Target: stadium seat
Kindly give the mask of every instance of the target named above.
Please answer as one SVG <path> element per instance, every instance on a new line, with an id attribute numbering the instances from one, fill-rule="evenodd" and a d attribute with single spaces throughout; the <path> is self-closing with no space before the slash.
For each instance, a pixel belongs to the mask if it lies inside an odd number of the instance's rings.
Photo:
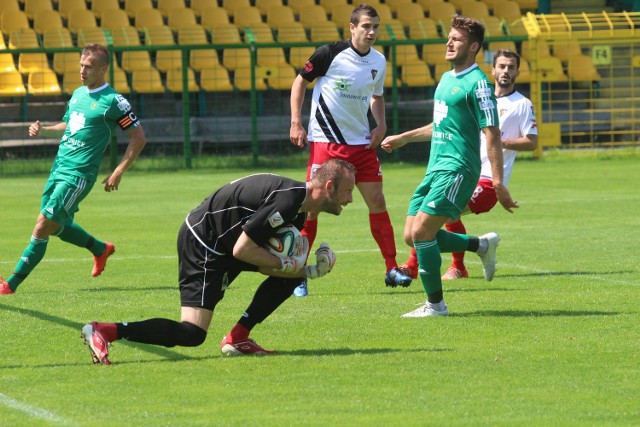
<path id="1" fill-rule="evenodd" d="M 196 17 L 194 13 L 191 9 L 187 8 L 174 8 L 169 12 L 168 17 L 168 25 L 171 30 L 177 33 L 181 28 L 186 27 L 197 25 Z"/>
<path id="2" fill-rule="evenodd" d="M 315 50 L 315 47 L 291 47 L 289 54 L 289 62 L 294 68 L 298 69 L 302 69 Z"/>
<path id="3" fill-rule="evenodd" d="M 292 8 L 295 14 L 299 15 L 302 7 L 307 6 L 316 5 L 315 0 L 288 0 L 287 5 L 291 8 Z"/>
<path id="4" fill-rule="evenodd" d="M 435 65 L 439 63 L 447 62 L 445 59 L 446 48 L 444 44 L 440 43 L 434 44 L 426 44 L 422 46 L 422 60 L 431 65 Z"/>
<path id="5" fill-rule="evenodd" d="M 159 71 L 152 67 L 145 69 L 137 70 L 132 72 L 131 85 L 132 91 L 142 94 L 164 93 L 165 89 L 163 85 Z"/>
<path id="6" fill-rule="evenodd" d="M 538 0 L 514 0 L 520 5 L 521 9 L 530 10 L 536 11 L 538 8 Z"/>
<path id="7" fill-rule="evenodd" d="M 563 63 L 568 61 L 572 57 L 579 56 L 583 55 L 581 47 L 578 41 L 574 39 L 568 39 L 555 42 L 553 46 L 553 56 L 559 58 Z"/>
<path id="8" fill-rule="evenodd" d="M 178 69 L 172 69 L 167 71 L 166 86 L 169 91 L 178 93 L 182 93 L 183 89 L 183 74 L 182 70 Z M 199 86 L 197 84 L 195 78 L 195 74 L 193 70 L 187 67 L 187 84 L 188 92 L 196 92 L 200 90 Z"/>
<path id="9" fill-rule="evenodd" d="M 20 6 L 18 2 L 18 0 L 3 0 L 0 4 L 0 17 L 4 12 L 11 11 L 20 11 Z"/>
<path id="10" fill-rule="evenodd" d="M 54 29 L 43 32 L 41 36 L 42 40 L 42 45 L 44 48 L 67 47 L 74 47 L 73 41 L 70 33 L 68 29 L 63 27 L 63 28 Z"/>
<path id="11" fill-rule="evenodd" d="M 435 63 L 434 81 L 439 82 L 441 78 L 444 73 L 449 71 L 453 68 L 449 62 L 441 62 L 436 64 Z"/>
<path id="12" fill-rule="evenodd" d="M 133 19 L 136 17 L 136 13 L 140 10 L 149 9 L 153 9 L 153 5 L 152 0 L 125 0 L 124 5 L 124 9 L 129 17 L 129 18 Z"/>
<path id="13" fill-rule="evenodd" d="M 189 56 L 189 66 L 196 71 L 199 71 L 205 68 L 212 68 L 220 65 L 217 52 L 215 49 L 195 49 L 190 51 Z M 178 33 L 178 43 L 181 45 L 207 45 L 208 43 L 205 30 L 200 26 L 182 28 Z"/>
<path id="14" fill-rule="evenodd" d="M 202 90 L 214 92 L 223 91 L 233 91 L 233 86 L 231 83 L 227 69 L 221 66 L 216 66 L 218 67 L 205 68 L 201 70 L 200 77 L 200 86 Z"/>
<path id="15" fill-rule="evenodd" d="M 0 19 L 0 29 L 2 33 L 6 36 L 12 32 L 17 31 L 21 29 L 29 29 L 30 25 L 27 17 L 24 12 L 19 10 L 15 11 L 10 10 L 3 13 Z"/>
<path id="16" fill-rule="evenodd" d="M 485 38 L 492 37 L 504 37 L 505 35 L 503 24 L 504 21 L 494 16 L 487 16 L 479 20 L 484 24 L 485 28 Z"/>
<path id="17" fill-rule="evenodd" d="M 256 8 L 251 6 L 247 7 L 239 7 L 234 10 L 234 23 L 239 30 L 243 32 L 244 28 L 258 23 L 262 23 L 262 17 L 260 11 Z"/>
<path id="18" fill-rule="evenodd" d="M 165 26 L 153 27 L 145 28 L 144 33 L 144 39 L 145 45 L 153 45 L 160 46 L 175 45 L 175 41 L 173 33 L 168 26 L 164 25 Z"/>
<path id="19" fill-rule="evenodd" d="M 331 7 L 328 11 L 329 18 L 331 22 L 333 22 L 342 27 L 346 23 L 348 24 L 350 21 L 350 15 L 354 8 L 354 5 L 348 4 L 339 4 Z"/>
<path id="20" fill-rule="evenodd" d="M 53 10 L 41 10 L 35 13 L 35 17 L 33 23 L 33 28 L 38 34 L 42 34 L 45 30 L 59 29 L 63 28 L 62 18 L 57 11 Z"/>
<path id="21" fill-rule="evenodd" d="M 122 27 L 116 28 L 110 31 L 111 36 L 112 40 L 114 46 L 118 47 L 127 46 L 138 46 L 141 44 L 140 41 L 139 34 L 136 28 L 132 26 Z"/>
<path id="22" fill-rule="evenodd" d="M 260 11 L 261 15 L 266 17 L 269 10 L 270 9 L 274 7 L 279 7 L 283 6 L 283 1 L 281 0 L 255 0 L 254 2 L 254 6 Z"/>
<path id="23" fill-rule="evenodd" d="M 412 3 L 414 1 L 412 0 L 385 0 L 385 4 L 390 8 L 393 13 L 397 12 L 400 5 Z"/>
<path id="24" fill-rule="evenodd" d="M 517 78 L 517 82 L 520 83 L 530 83 L 531 81 L 530 69 L 528 61 L 525 59 L 521 58 L 520 66 L 519 69 L 520 73 L 518 77 Z"/>
<path id="25" fill-rule="evenodd" d="M 337 26 L 334 22 L 328 21 L 320 21 L 312 25 L 310 29 L 310 40 L 313 42 L 335 42 L 341 40 L 341 36 L 339 30 Z"/>
<path id="26" fill-rule="evenodd" d="M 267 82 L 268 87 L 277 90 L 290 90 L 293 82 L 297 75 L 295 69 L 291 65 L 287 64 L 281 64 L 276 67 L 269 69 L 266 76 Z"/>
<path id="27" fill-rule="evenodd" d="M 80 52 L 55 52 L 53 55 L 52 65 L 53 69 L 56 73 L 61 75 L 68 71 L 72 71 L 79 72 L 80 66 Z"/>
<path id="28" fill-rule="evenodd" d="M 511 41 L 495 41 L 493 42 L 489 42 L 488 45 L 488 51 L 494 52 L 491 54 L 493 58 L 493 56 L 497 50 L 501 49 L 505 50 L 509 50 L 517 53 L 515 42 Z"/>
<path id="29" fill-rule="evenodd" d="M 100 28 L 96 27 L 97 28 L 85 28 L 78 30 L 77 35 L 77 43 L 78 47 L 83 47 L 89 43 L 98 43 L 104 46 L 108 44 L 104 30 Z"/>
<path id="30" fill-rule="evenodd" d="M 118 9 L 111 9 L 100 18 L 100 27 L 104 29 L 112 30 L 117 28 L 130 26 L 130 22 L 127 14 L 124 10 Z"/>
<path id="31" fill-rule="evenodd" d="M 591 57 L 589 56 L 580 54 L 568 58 L 567 63 L 567 73 L 569 78 L 574 81 L 598 81 L 602 78 L 598 71 L 594 65 Z"/>
<path id="32" fill-rule="evenodd" d="M 390 62 L 387 62 L 387 70 L 386 70 L 384 86 L 385 88 L 389 88 L 393 86 L 393 79 L 392 66 Z M 402 82 L 400 78 L 400 74 L 398 73 L 397 77 L 397 81 L 396 83 L 398 87 L 402 86 Z"/>
<path id="33" fill-rule="evenodd" d="M 82 82 L 81 82 L 79 70 L 74 71 L 76 72 L 68 72 L 63 75 L 61 79 L 62 83 L 61 88 L 62 93 L 70 95 L 79 87 L 81 86 Z"/>
<path id="34" fill-rule="evenodd" d="M 239 90 L 243 91 L 247 91 L 251 90 L 252 81 L 251 76 L 251 67 L 241 67 L 234 70 L 234 86 Z M 263 91 L 267 89 L 267 85 L 261 75 L 260 77 L 256 69 L 255 78 L 255 90 Z"/>
<path id="35" fill-rule="evenodd" d="M 6 97 L 7 96 L 18 97 L 22 97 L 26 95 L 26 91 L 23 80 L 22 74 L 16 70 L 9 70 L 5 71 L 0 71 L 0 96 Z"/>
<path id="36" fill-rule="evenodd" d="M 419 60 L 415 61 L 402 64 L 401 80 L 404 84 L 411 87 L 435 86 L 435 82 L 431 75 L 429 67 L 427 64 Z"/>
<path id="37" fill-rule="evenodd" d="M 105 75 L 106 80 L 118 93 L 125 94 L 129 94 L 131 91 L 125 71 L 118 67 L 117 68 L 117 64 L 113 64 L 113 83 L 110 79 L 110 71 L 109 69 Z"/>
<path id="38" fill-rule="evenodd" d="M 91 10 L 94 15 L 97 19 L 101 19 L 105 17 L 105 15 L 113 13 L 116 10 L 120 10 L 119 0 L 95 0 L 91 2 L 92 7 Z M 127 13 L 123 11 L 126 14 Z"/>
<path id="39" fill-rule="evenodd" d="M 240 49 L 228 48 L 223 49 L 222 62 L 225 68 L 233 71 L 240 67 L 251 67 L 251 59 L 249 50 L 244 48 Z"/>
<path id="40" fill-rule="evenodd" d="M 174 69 L 182 69 L 182 50 L 160 50 L 156 52 L 155 66 L 159 71 L 163 72 L 167 72 Z"/>
<path id="41" fill-rule="evenodd" d="M 278 65 L 287 64 L 286 58 L 284 52 L 282 48 L 259 48 L 257 51 L 257 65 L 261 67 L 280 66 Z"/>
<path id="42" fill-rule="evenodd" d="M 55 72 L 49 69 L 43 69 L 41 70 L 29 72 L 28 76 L 27 91 L 28 94 L 36 96 L 49 96 L 60 95 L 62 91 Z"/>
<path id="43" fill-rule="evenodd" d="M 244 37 L 245 42 L 249 42 L 249 35 L 250 33 L 253 37 L 254 42 L 261 43 L 270 43 L 275 42 L 272 29 L 269 25 L 261 22 L 262 23 L 255 23 L 245 28 Z"/>
<path id="44" fill-rule="evenodd" d="M 11 32 L 9 35 L 9 40 L 8 47 L 11 49 L 32 48 L 36 48 L 40 47 L 39 40 L 37 35 L 33 29 L 29 28 L 24 28 L 19 30 Z"/>
<path id="45" fill-rule="evenodd" d="M 127 72 L 131 73 L 138 70 L 143 70 L 148 69 L 152 67 L 150 55 L 148 51 L 123 51 L 121 59 L 121 68 Z"/>
<path id="46" fill-rule="evenodd" d="M 178 30 L 178 36 L 177 40 L 179 45 L 199 45 L 208 43 L 206 32 L 202 26 L 198 25 L 194 25 L 192 26 L 184 27 Z"/>
<path id="47" fill-rule="evenodd" d="M 426 14 L 429 15 L 431 11 L 435 8 L 440 7 L 438 6 L 446 0 L 416 0 L 416 3 L 422 6 L 423 9 Z"/>
<path id="48" fill-rule="evenodd" d="M 395 19 L 392 12 L 391 8 L 386 4 L 379 4 L 375 6 L 377 12 L 380 17 L 380 24 L 382 25 Z M 350 22 L 350 14 L 345 17 L 347 24 Z"/>
<path id="49" fill-rule="evenodd" d="M 303 26 L 298 22 L 291 23 L 286 23 L 282 24 L 276 28 L 277 32 L 277 37 L 278 41 L 283 43 L 290 42 L 307 42 L 308 40 L 306 32 Z"/>
<path id="50" fill-rule="evenodd" d="M 4 73 L 12 71 L 17 71 L 13 54 L 7 53 L 0 53 L 0 73 Z"/>
<path id="51" fill-rule="evenodd" d="M 195 12 L 196 17 L 200 18 L 204 9 L 211 8 L 220 8 L 217 0 L 191 0 L 190 5 L 191 9 Z M 226 10 L 225 13 L 226 15 Z"/>
<path id="52" fill-rule="evenodd" d="M 438 28 L 433 20 L 429 18 L 426 18 L 412 22 L 409 26 L 409 38 L 415 40 L 422 40 L 439 38 Z"/>
<path id="53" fill-rule="evenodd" d="M 289 6 L 275 6 L 268 9 L 266 15 L 266 23 L 271 26 L 277 28 L 284 24 L 296 22 L 293 11 Z"/>
<path id="54" fill-rule="evenodd" d="M 505 27 L 508 35 L 513 36 L 527 36 L 528 33 L 521 18 L 515 20 L 511 22 L 506 21 Z"/>
<path id="55" fill-rule="evenodd" d="M 234 17 L 234 13 L 237 8 L 247 7 L 251 7 L 250 0 L 222 0 L 221 6 L 225 9 L 230 17 Z"/>
<path id="56" fill-rule="evenodd" d="M 396 18 L 405 26 L 410 26 L 413 22 L 417 22 L 425 20 L 425 14 L 424 10 L 420 4 L 414 3 L 402 3 L 397 6 Z"/>
<path id="57" fill-rule="evenodd" d="M 417 62 L 422 62 L 418 55 L 418 53 L 415 45 L 410 44 L 408 45 L 395 45 L 396 57 L 396 63 L 401 66 L 405 64 L 409 64 Z M 390 46 L 389 54 L 387 59 L 390 61 L 392 60 L 392 49 Z"/>
<path id="58" fill-rule="evenodd" d="M 456 9 L 454 5 L 450 3 L 442 3 L 436 8 L 432 8 L 429 12 L 429 17 L 435 21 L 440 23 L 443 28 L 446 28 L 448 34 L 450 22 L 453 16 L 455 16 L 457 13 Z"/>
<path id="59" fill-rule="evenodd" d="M 145 28 L 157 27 L 161 27 L 165 25 L 161 12 L 154 8 L 146 9 L 138 9 L 134 18 L 134 23 L 135 27 L 138 31 L 143 32 Z"/>
<path id="60" fill-rule="evenodd" d="M 67 27 L 71 33 L 78 34 L 81 29 L 94 29 L 98 28 L 95 15 L 89 10 L 76 9 L 69 12 L 69 17 L 67 23 Z"/>
<path id="61" fill-rule="evenodd" d="M 168 18 L 169 14 L 173 9 L 178 8 L 185 8 L 185 0 L 157 0 L 157 8 L 161 13 L 164 18 Z"/>
<path id="62" fill-rule="evenodd" d="M 54 10 L 52 5 L 51 0 L 25 0 L 24 5 L 24 11 L 26 15 L 29 20 L 34 20 L 36 13 L 45 10 Z"/>
<path id="63" fill-rule="evenodd" d="M 211 40 L 212 44 L 227 44 L 242 43 L 242 40 L 239 31 L 235 25 L 230 23 L 225 24 L 220 24 L 213 27 L 209 29 L 211 36 Z"/>
<path id="64" fill-rule="evenodd" d="M 464 3 L 461 10 L 462 15 L 475 18 L 479 20 L 483 19 L 490 16 L 489 9 L 487 5 L 481 1 L 469 1 Z"/>
<path id="65" fill-rule="evenodd" d="M 397 40 L 404 40 L 407 38 L 405 32 L 403 24 L 397 20 L 393 20 L 380 24 L 380 30 L 378 36 L 378 40 L 382 41 L 386 41 L 391 40 L 394 38 Z"/>
<path id="66" fill-rule="evenodd" d="M 493 15 L 504 20 L 509 23 L 520 19 L 523 15 L 519 5 L 517 2 L 510 0 L 498 0 L 495 2 L 495 6 L 493 10 Z"/>
<path id="67" fill-rule="evenodd" d="M 226 25 L 230 23 L 228 12 L 223 8 L 215 6 L 206 8 L 201 11 L 200 23 L 206 30 L 210 31 L 214 27 L 221 25 Z"/>
<path id="68" fill-rule="evenodd" d="M 355 8 L 356 5 L 351 5 L 349 1 L 347 0 L 319 0 L 318 4 L 324 8 L 328 12 L 326 13 L 331 13 L 334 7 L 347 5 L 347 6 L 351 7 L 351 9 Z"/>
<path id="69" fill-rule="evenodd" d="M 526 59 L 530 61 L 533 59 L 534 52 L 530 49 L 530 41 L 526 40 L 521 43 L 521 56 Z M 550 50 L 549 46 L 547 42 L 543 40 L 538 40 L 538 54 L 540 58 L 545 58 L 551 56 Z"/>
<path id="70" fill-rule="evenodd" d="M 58 0 L 58 12 L 64 20 L 68 20 L 69 14 L 72 10 L 87 10 L 87 5 L 85 0 Z"/>
<path id="71" fill-rule="evenodd" d="M 538 62 L 538 66 L 542 72 L 542 80 L 546 82 L 563 82 L 568 80 L 565 74 L 563 69 L 562 64 L 559 58 L 548 56 L 550 57 L 540 58 Z"/>

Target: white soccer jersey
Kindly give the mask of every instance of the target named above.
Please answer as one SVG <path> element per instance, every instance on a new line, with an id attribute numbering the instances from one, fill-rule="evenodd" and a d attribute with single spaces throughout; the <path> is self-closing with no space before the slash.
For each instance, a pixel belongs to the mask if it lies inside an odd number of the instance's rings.
<path id="1" fill-rule="evenodd" d="M 530 134 L 537 135 L 538 131 L 533 106 L 530 100 L 517 91 L 515 91 L 508 96 L 497 97 L 497 102 L 501 134 L 502 139 L 513 139 L 522 137 Z M 503 179 L 503 184 L 507 186 L 511 175 L 517 152 L 513 150 L 503 149 L 503 164 L 504 168 Z M 481 174 L 482 178 L 492 178 L 491 166 L 488 159 L 485 134 L 481 132 L 481 159 L 482 163 Z"/>
<path id="2" fill-rule="evenodd" d="M 372 48 L 366 55 L 361 55 L 348 40 L 325 45 L 317 49 L 300 72 L 300 75 L 308 81 L 316 80 L 312 96 L 312 103 L 308 131 L 308 140 L 315 142 L 330 142 L 351 145 L 365 145 L 370 143 L 370 128 L 367 116 L 372 95 L 382 96 L 386 72 L 386 60 L 383 54 Z"/>

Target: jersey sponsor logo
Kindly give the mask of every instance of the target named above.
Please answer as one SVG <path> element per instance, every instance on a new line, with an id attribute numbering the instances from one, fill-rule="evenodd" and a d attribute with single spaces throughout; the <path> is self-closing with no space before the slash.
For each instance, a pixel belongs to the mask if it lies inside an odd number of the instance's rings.
<path id="1" fill-rule="evenodd" d="M 75 111 L 71 113 L 68 124 L 69 131 L 71 135 L 76 133 L 84 127 L 86 119 L 83 113 Z"/>
<path id="2" fill-rule="evenodd" d="M 336 81 L 335 85 L 334 90 L 341 92 L 348 92 L 349 88 L 352 85 L 348 83 L 346 79 L 342 78 L 338 81 Z"/>
<path id="3" fill-rule="evenodd" d="M 489 87 L 483 87 L 485 88 L 480 88 L 476 89 L 475 94 L 478 99 L 489 97 L 491 96 L 491 88 Z"/>
<path id="4" fill-rule="evenodd" d="M 130 111 L 131 110 L 131 106 L 127 99 L 122 96 L 122 95 L 118 94 L 115 96 L 117 103 L 117 108 L 124 113 L 126 113 Z"/>
<path id="5" fill-rule="evenodd" d="M 442 120 L 447 117 L 448 111 L 448 107 L 444 101 L 440 100 L 435 100 L 434 105 L 433 122 L 438 126 L 439 126 Z"/>
<path id="6" fill-rule="evenodd" d="M 279 212 L 275 212 L 275 213 L 270 216 L 272 217 L 269 217 L 268 221 L 272 228 L 276 228 L 282 225 L 284 225 L 284 221 L 280 213 Z"/>
<path id="7" fill-rule="evenodd" d="M 80 148 L 85 146 L 86 144 L 85 142 L 74 138 L 68 137 L 67 135 L 63 135 L 62 140 L 64 142 L 65 146 L 73 150 L 77 149 L 75 148 Z"/>
<path id="8" fill-rule="evenodd" d="M 314 68 L 312 63 L 309 61 L 307 61 L 304 66 L 305 73 L 306 72 L 311 72 L 313 69 Z"/>
<path id="9" fill-rule="evenodd" d="M 486 101 L 481 101 L 479 104 L 481 110 L 486 110 L 486 111 L 494 109 L 494 104 L 493 102 L 489 100 L 484 100 Z"/>

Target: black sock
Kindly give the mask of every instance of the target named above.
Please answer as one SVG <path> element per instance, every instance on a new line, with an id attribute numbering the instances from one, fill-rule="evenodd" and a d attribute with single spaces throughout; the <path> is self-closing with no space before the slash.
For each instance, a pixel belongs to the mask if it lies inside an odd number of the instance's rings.
<path id="1" fill-rule="evenodd" d="M 198 346 L 204 342 L 206 337 L 206 331 L 188 322 L 177 322 L 172 320 L 159 318 L 137 322 L 123 323 L 117 323 L 118 337 L 126 339 L 130 341 L 164 346 L 169 347 L 180 346 L 193 347 Z"/>
<path id="2" fill-rule="evenodd" d="M 285 301 L 291 296 L 294 289 L 301 283 L 302 279 L 290 279 L 278 278 L 270 276 L 257 289 L 252 301 L 245 313 L 238 322 L 250 330 L 257 324 L 260 323 L 272 313 Z"/>

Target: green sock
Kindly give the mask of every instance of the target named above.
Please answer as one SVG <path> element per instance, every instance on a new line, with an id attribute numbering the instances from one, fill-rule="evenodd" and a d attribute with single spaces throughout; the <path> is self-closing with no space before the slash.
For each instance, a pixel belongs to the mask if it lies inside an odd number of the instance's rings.
<path id="1" fill-rule="evenodd" d="M 413 242 L 417 254 L 419 265 L 419 275 L 425 291 L 428 295 L 442 292 L 442 284 L 440 271 L 441 269 L 442 260 L 440 251 L 437 240 L 436 239 L 429 241 Z"/>
<path id="2" fill-rule="evenodd" d="M 463 252 L 467 250 L 469 246 L 470 237 L 465 234 L 459 234 L 446 231 L 442 229 L 437 232 L 436 238 L 440 252 L 444 253 L 457 252 Z"/>
<path id="3" fill-rule="evenodd" d="M 20 260 L 16 266 L 14 272 L 7 280 L 10 288 L 15 291 L 19 285 L 23 282 L 30 273 L 38 264 L 41 261 L 45 254 L 48 242 L 48 239 L 39 239 L 32 236 L 29 244 L 23 252 Z"/>
<path id="4" fill-rule="evenodd" d="M 55 235 L 64 241 L 83 248 L 86 248 L 91 251 L 94 255 L 99 256 L 103 254 L 106 248 L 106 243 L 96 239 L 88 233 L 80 226 L 74 222 L 69 225 L 64 225 L 61 230 Z"/>

